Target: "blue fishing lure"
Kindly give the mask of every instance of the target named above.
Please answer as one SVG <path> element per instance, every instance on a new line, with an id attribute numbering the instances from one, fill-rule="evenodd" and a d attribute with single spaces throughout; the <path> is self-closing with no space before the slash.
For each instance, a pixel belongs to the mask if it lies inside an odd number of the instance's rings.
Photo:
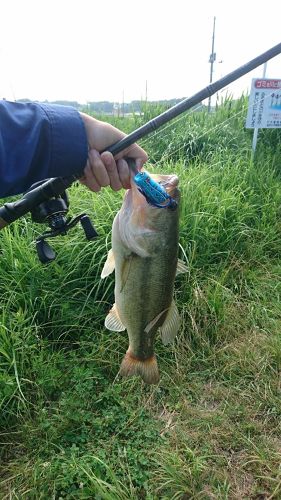
<path id="1" fill-rule="evenodd" d="M 163 186 L 155 181 L 145 172 L 138 172 L 133 179 L 137 186 L 139 191 L 144 195 L 148 203 L 158 208 L 166 208 L 175 209 L 177 206 L 177 202 L 168 194 Z"/>

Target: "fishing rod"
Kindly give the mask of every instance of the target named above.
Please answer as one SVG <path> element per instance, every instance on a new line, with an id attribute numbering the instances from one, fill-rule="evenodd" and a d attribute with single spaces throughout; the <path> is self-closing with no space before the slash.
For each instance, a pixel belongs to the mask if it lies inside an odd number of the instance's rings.
<path id="1" fill-rule="evenodd" d="M 52 178 L 35 184 L 25 193 L 21 199 L 11 203 L 7 203 L 0 207 L 0 230 L 4 227 L 30 212 L 35 222 L 49 222 L 51 231 L 43 236 L 43 243 L 45 237 L 51 237 L 64 234 L 80 220 L 88 240 L 98 235 L 86 214 L 82 214 L 71 221 L 64 218 L 68 210 L 69 202 L 66 191 L 73 183 L 83 176 L 83 171 L 75 175 L 64 177 Z M 218 80 L 210 84 L 189 98 L 187 98 L 149 121 L 116 143 L 105 149 L 114 156 L 123 151 L 134 143 L 153 132 L 182 113 L 190 109 L 228 85 L 274 57 L 281 53 L 281 42 L 265 52 Z M 152 180 L 146 172 L 137 172 L 133 160 L 128 158 L 129 167 L 135 173 L 134 180 L 138 187 L 149 203 L 160 208 L 175 208 L 174 202 L 161 185 Z M 46 261 L 53 260 L 51 253 L 47 251 Z"/>

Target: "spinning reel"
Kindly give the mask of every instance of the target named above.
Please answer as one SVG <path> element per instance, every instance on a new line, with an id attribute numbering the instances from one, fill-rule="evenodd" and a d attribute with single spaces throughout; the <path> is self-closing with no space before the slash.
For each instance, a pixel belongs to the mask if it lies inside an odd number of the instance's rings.
<path id="1" fill-rule="evenodd" d="M 50 229 L 46 231 L 36 239 L 36 247 L 39 260 L 43 263 L 48 263 L 54 260 L 56 256 L 55 252 L 46 240 L 48 238 L 53 238 L 62 235 L 66 235 L 68 231 L 78 224 L 80 222 L 85 234 L 86 240 L 91 240 L 98 236 L 98 235 L 88 215 L 83 213 L 73 218 L 65 217 L 69 209 L 69 198 L 67 192 L 63 191 L 62 193 L 44 201 L 30 210 L 32 221 L 38 223 L 47 223 Z M 33 184 L 26 193 L 27 195 L 40 185 L 45 183 L 46 180 Z"/>

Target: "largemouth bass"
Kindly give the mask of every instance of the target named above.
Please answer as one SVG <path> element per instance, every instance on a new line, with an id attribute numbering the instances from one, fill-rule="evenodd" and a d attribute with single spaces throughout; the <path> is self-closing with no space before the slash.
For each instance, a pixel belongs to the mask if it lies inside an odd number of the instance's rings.
<path id="1" fill-rule="evenodd" d="M 173 341 L 180 326 L 180 317 L 173 298 L 174 283 L 176 272 L 187 272 L 186 268 L 182 261 L 178 261 L 179 208 L 174 209 L 166 208 L 156 208 L 149 205 L 132 180 L 132 187 L 127 191 L 121 208 L 114 219 L 112 231 L 112 248 L 109 252 L 101 277 L 107 277 L 115 268 L 115 303 L 105 320 L 105 325 L 107 329 L 115 331 L 127 330 L 129 338 L 129 347 L 120 368 L 120 376 L 140 375 L 147 384 L 159 383 L 159 373 L 156 358 L 154 352 L 154 343 L 156 334 L 159 330 L 164 344 Z M 178 178 L 174 175 L 151 175 L 157 182 L 161 182 L 167 191 L 175 200 L 179 202 Z"/>

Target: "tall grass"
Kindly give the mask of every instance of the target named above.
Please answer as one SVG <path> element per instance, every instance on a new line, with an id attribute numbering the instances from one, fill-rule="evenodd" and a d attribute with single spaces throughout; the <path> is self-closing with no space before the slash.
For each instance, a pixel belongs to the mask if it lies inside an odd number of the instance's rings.
<path id="1" fill-rule="evenodd" d="M 182 319 L 182 328 L 174 344 L 168 349 L 157 340 L 156 348 L 162 379 L 157 387 L 147 387 L 137 379 L 115 379 L 119 366 L 127 347 L 127 335 L 104 331 L 104 318 L 114 299 L 114 279 L 100 280 L 100 274 L 109 247 L 112 220 L 122 201 L 122 194 L 104 190 L 96 196 L 78 185 L 71 189 L 71 212 L 85 211 L 92 217 L 99 235 L 95 241 L 87 242 L 81 229 L 77 228 L 66 237 L 53 242 L 58 260 L 46 267 L 38 263 L 33 242 L 42 228 L 31 224 L 27 217 L 0 232 L 1 271 L 0 340 L 0 450 L 1 498 L 47 499 L 52 498 L 153 499 L 216 498 L 279 498 L 281 493 L 280 449 L 280 372 L 281 362 L 280 257 L 281 239 L 280 212 L 281 200 L 279 147 L 281 134 L 274 131 L 262 132 L 255 160 L 251 156 L 251 133 L 243 129 L 247 101 L 243 98 L 235 103 L 228 99 L 212 116 L 200 111 L 184 118 L 144 143 L 150 153 L 151 163 L 148 169 L 178 173 L 181 189 L 180 252 L 190 271 L 176 279 L 175 296 Z M 132 126 L 133 116 L 127 125 Z"/>

